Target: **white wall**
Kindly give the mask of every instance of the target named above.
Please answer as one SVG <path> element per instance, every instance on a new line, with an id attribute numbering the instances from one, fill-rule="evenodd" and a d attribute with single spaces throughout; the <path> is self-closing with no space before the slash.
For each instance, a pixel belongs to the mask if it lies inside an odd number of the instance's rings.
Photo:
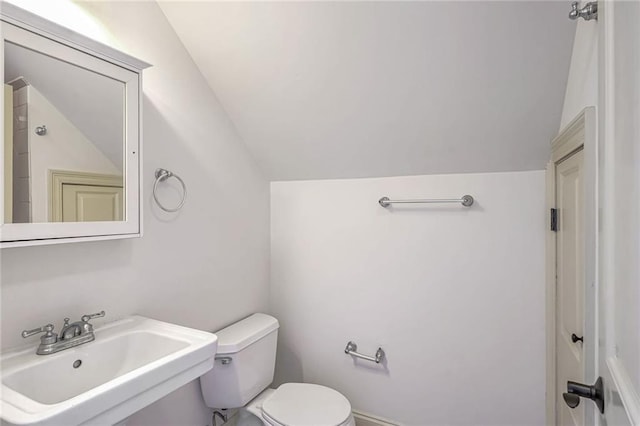
<path id="1" fill-rule="evenodd" d="M 560 126 L 560 131 L 570 122 L 587 106 L 597 106 L 598 100 L 598 23 L 594 21 L 585 21 L 580 19 L 577 24 L 571 59 Z"/>
<path id="2" fill-rule="evenodd" d="M 271 310 L 281 323 L 276 382 L 299 380 L 324 384 L 343 392 L 352 402 L 353 408 L 412 425 L 544 425 L 545 370 L 544 309 L 544 171 L 511 173 L 444 175 L 350 180 L 275 182 L 271 183 Z M 470 210 L 458 205 L 432 205 L 383 209 L 376 201 L 383 196 L 402 198 L 457 197 L 467 193 L 477 198 Z M 385 349 L 389 360 L 384 366 L 354 361 L 342 351 L 349 340 L 354 340 L 361 352 L 373 354 L 379 344 Z"/>
<path id="3" fill-rule="evenodd" d="M 108 321 L 135 313 L 205 330 L 215 330 L 253 312 L 266 309 L 268 298 L 269 210 L 269 187 L 254 163 L 221 106 L 155 3 L 147 2 L 92 2 L 81 4 L 103 23 L 108 31 L 117 35 L 117 42 L 122 49 L 154 65 L 144 73 L 144 144 L 142 185 L 144 189 L 144 235 L 141 239 L 10 249 L 2 251 L 0 325 L 3 349 L 25 343 L 18 333 L 25 328 L 53 322 L 59 327 L 64 317 L 78 318 L 82 314 L 106 309 Z M 204 425 L 210 422 L 210 414 L 203 404 L 196 381 L 132 417 L 131 425 Z M 163 214 L 151 202 L 153 171 L 158 167 L 166 167 L 181 175 L 188 187 L 189 199 L 180 214 Z M 38 337 L 28 340 L 35 350 Z M 57 19 L 52 12 L 46 18 Z"/>

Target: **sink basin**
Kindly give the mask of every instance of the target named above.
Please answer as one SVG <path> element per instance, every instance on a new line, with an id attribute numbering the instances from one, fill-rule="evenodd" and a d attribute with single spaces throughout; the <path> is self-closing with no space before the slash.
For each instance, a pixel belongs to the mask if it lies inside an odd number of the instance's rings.
<path id="1" fill-rule="evenodd" d="M 200 376 L 212 368 L 217 347 L 217 338 L 214 334 L 141 317 L 135 316 L 100 327 L 95 330 L 95 341 L 50 355 L 35 355 L 35 347 L 3 354 L 0 358 L 2 369 L 2 387 L 0 413 L 3 421 L 12 424 L 57 425 L 113 424 L 118 422 Z"/>

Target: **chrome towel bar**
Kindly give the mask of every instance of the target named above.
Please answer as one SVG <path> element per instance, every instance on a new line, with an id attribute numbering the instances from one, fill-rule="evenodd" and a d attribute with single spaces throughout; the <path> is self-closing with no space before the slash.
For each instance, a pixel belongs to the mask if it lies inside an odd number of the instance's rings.
<path id="1" fill-rule="evenodd" d="M 357 352 L 357 346 L 355 342 L 349 341 L 344 351 L 347 354 L 359 358 L 377 363 L 380 363 L 385 358 L 385 354 L 384 350 L 380 347 L 376 350 L 375 356 L 370 356 L 362 354 Z"/>
<path id="2" fill-rule="evenodd" d="M 383 197 L 378 200 L 379 204 L 383 207 L 387 208 L 392 204 L 407 204 L 430 203 L 461 203 L 463 206 L 468 207 L 472 206 L 474 202 L 474 198 L 470 195 L 464 195 L 460 198 L 456 199 L 424 199 L 402 200 L 392 200 L 387 197 Z"/>

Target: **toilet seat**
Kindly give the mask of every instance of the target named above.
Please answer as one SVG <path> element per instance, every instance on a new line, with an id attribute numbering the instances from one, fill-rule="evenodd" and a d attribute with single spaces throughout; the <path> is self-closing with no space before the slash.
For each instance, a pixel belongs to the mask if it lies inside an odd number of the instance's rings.
<path id="1" fill-rule="evenodd" d="M 287 383 L 282 385 L 265 400 L 262 405 L 262 416 L 267 423 L 273 426 L 341 426 L 349 424 L 351 419 L 351 406 L 348 400 L 340 393 L 330 388 L 319 385 L 303 383 Z"/>

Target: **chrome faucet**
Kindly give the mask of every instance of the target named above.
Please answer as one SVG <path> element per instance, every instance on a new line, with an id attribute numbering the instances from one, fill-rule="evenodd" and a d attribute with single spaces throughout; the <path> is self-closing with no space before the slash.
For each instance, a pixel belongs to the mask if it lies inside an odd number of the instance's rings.
<path id="1" fill-rule="evenodd" d="M 70 319 L 65 317 L 63 326 L 59 335 L 53 332 L 54 326 L 50 324 L 31 330 L 24 330 L 21 337 L 26 338 L 42 332 L 46 333 L 41 338 L 41 342 L 37 349 L 36 354 L 41 355 L 45 355 L 54 353 L 95 340 L 95 335 L 93 329 L 93 325 L 88 321 L 92 319 L 105 316 L 105 310 L 101 312 L 82 316 L 81 320 L 70 324 Z"/>

